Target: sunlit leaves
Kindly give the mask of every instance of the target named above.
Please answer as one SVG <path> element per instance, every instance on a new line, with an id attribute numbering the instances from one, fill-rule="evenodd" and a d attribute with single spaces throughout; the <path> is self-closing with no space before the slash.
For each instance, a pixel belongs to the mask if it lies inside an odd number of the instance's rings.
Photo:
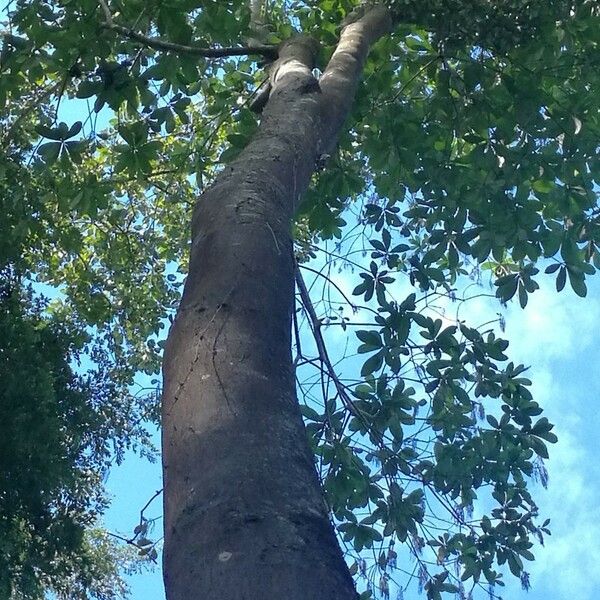
<path id="1" fill-rule="evenodd" d="M 379 195 L 390 200 L 369 206 L 364 217 L 382 228 L 384 211 L 400 199 L 411 198 L 412 206 L 405 213 L 412 231 L 432 234 L 442 224 L 446 238 L 431 245 L 415 267 L 412 278 L 424 289 L 441 280 L 439 271 L 425 272 L 426 264 L 453 273 L 464 254 L 480 263 L 506 255 L 517 265 L 556 255 L 564 247 L 597 237 L 596 215 L 585 213 L 596 204 L 593 182 L 597 180 L 598 164 L 591 139 L 583 140 L 586 119 L 597 128 L 586 89 L 593 89 L 595 74 L 585 70 L 586 54 L 563 52 L 565 37 L 557 36 L 552 20 L 540 24 L 547 38 L 533 43 L 531 48 L 517 46 L 500 59 L 494 53 L 479 49 L 456 52 L 427 64 L 421 55 L 433 52 L 424 45 L 415 56 L 411 49 L 422 44 L 419 38 L 412 38 L 400 60 L 394 59 L 397 94 L 390 105 L 386 104 L 390 82 L 379 85 L 377 73 L 385 67 L 372 65 L 373 75 L 364 91 L 366 104 L 374 93 L 383 101 L 372 103 L 369 110 L 357 107 L 357 136 L 372 168 L 372 178 Z M 573 288 L 580 296 L 585 293 L 585 273 L 579 260 L 570 260 Z M 500 298 L 508 298 L 517 293 L 523 306 L 532 290 L 524 280 L 515 290 L 503 289 Z M 585 119 L 581 119 L 575 89 L 586 99 Z M 572 35 L 587 38 L 591 31 L 587 25 Z M 582 8 L 581 20 L 589 19 Z M 379 57 L 376 53 L 371 57 L 375 64 Z"/>

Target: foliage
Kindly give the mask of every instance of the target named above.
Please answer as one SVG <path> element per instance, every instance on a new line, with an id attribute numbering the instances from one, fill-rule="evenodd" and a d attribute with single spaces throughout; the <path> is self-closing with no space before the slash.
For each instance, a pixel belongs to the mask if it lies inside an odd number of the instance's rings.
<path id="1" fill-rule="evenodd" d="M 532 560 L 532 540 L 547 532 L 527 487 L 530 476 L 546 477 L 542 462 L 556 438 L 529 390 L 523 367 L 508 361 L 506 341 L 463 320 L 439 319 L 435 308 L 453 301 L 464 278 L 490 275 L 501 303 L 515 297 L 524 308 L 542 270 L 555 277 L 558 292 L 568 283 L 579 296 L 586 296 L 586 277 L 599 268 L 598 141 L 600 132 L 599 21 L 596 4 L 585 0 L 466 2 L 396 0 L 389 3 L 398 26 L 372 49 L 348 126 L 326 167 L 318 172 L 297 217 L 296 231 L 301 233 L 301 259 L 317 256 L 307 267 L 326 275 L 333 266 L 358 270 L 353 298 L 333 296 L 357 315 L 342 317 L 326 304 L 314 331 L 326 325 L 357 331 L 357 353 L 367 360 L 352 359 L 350 385 L 324 366 L 323 393 L 315 398 L 307 385 L 304 413 L 332 513 L 348 548 L 354 573 L 387 598 L 401 543 L 410 550 L 418 578 L 430 599 L 449 592 L 465 597 L 481 582 L 501 585 L 500 564 L 527 581 L 523 560 Z M 0 199 L 4 216 L 0 246 L 4 256 L 41 282 L 62 287 L 60 315 L 71 312 L 110 350 L 115 371 L 126 382 L 137 368 L 153 373 L 159 365 L 161 331 L 177 300 L 187 252 L 187 229 L 196 188 L 208 185 L 221 165 L 237 155 L 257 127 L 258 118 L 248 107 L 263 75 L 256 55 L 204 58 L 197 53 L 166 51 L 116 30 L 96 0 L 47 3 L 31 0 L 10 4 L 0 67 L 0 105 L 3 111 Z M 251 36 L 249 8 L 244 0 L 145 2 L 129 0 L 109 5 L 114 23 L 161 41 L 207 48 L 235 46 Z M 322 42 L 322 67 L 335 45 L 341 24 L 359 4 L 351 0 L 287 1 L 270 1 L 264 42 L 275 44 L 298 30 L 309 31 Z M 299 373 L 315 362 L 297 346 Z M 474 508 L 488 513 L 469 518 Z"/>
<path id="2" fill-rule="evenodd" d="M 98 349 L 94 353 L 97 367 L 84 375 L 75 374 L 71 365 L 80 361 L 88 337 L 74 322 L 42 316 L 43 304 L 18 287 L 14 277 L 5 271 L 0 299 L 0 375 L 3 385 L 0 394 L 0 421 L 3 425 L 0 440 L 0 595 L 4 598 L 42 598 L 49 589 L 63 598 L 109 598 L 126 589 L 118 573 L 125 563 L 121 552 L 94 527 L 106 504 L 102 480 L 109 463 L 122 456 L 123 449 L 146 435 L 136 422 L 141 408 L 133 398 L 120 394 Z"/>

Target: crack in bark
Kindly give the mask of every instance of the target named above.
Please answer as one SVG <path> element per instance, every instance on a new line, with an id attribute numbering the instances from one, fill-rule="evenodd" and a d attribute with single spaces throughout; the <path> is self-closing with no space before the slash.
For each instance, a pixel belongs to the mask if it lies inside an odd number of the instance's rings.
<path id="1" fill-rule="evenodd" d="M 194 366 L 200 358 L 200 346 L 204 336 L 216 318 L 220 310 L 226 306 L 225 302 L 234 290 L 233 286 L 224 299 L 217 307 L 214 313 L 202 332 L 196 335 L 198 339 L 195 350 L 195 355 L 192 361 L 189 369 L 183 381 L 179 382 L 179 386 L 173 396 L 174 400 L 173 407 L 179 399 L 179 395 L 184 388 L 194 369 Z M 202 307 L 197 311 L 202 312 L 207 309 Z M 214 365 L 214 358 L 213 363 Z"/>
<path id="2" fill-rule="evenodd" d="M 217 351 L 216 347 L 219 339 L 226 324 L 229 318 L 228 314 L 221 324 L 218 330 L 213 343 L 212 354 L 212 365 L 220 387 L 224 397 L 227 405 L 232 414 L 237 417 L 238 414 L 230 400 L 221 377 L 219 373 L 218 369 L 216 365 L 216 359 Z M 218 308 L 224 307 L 226 306 L 223 302 Z"/>

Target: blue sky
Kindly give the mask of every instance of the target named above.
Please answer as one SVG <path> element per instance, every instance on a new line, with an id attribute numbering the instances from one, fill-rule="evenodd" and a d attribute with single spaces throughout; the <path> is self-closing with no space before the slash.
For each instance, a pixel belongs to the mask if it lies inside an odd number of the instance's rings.
<path id="1" fill-rule="evenodd" d="M 541 288 L 532 295 L 525 311 L 514 301 L 503 311 L 506 321 L 505 337 L 511 341 L 510 359 L 531 366 L 528 375 L 533 381 L 534 396 L 545 409 L 545 415 L 555 424 L 559 442 L 550 448 L 550 459 L 546 464 L 550 478 L 547 491 L 537 484 L 534 489 L 541 515 L 551 519 L 552 536 L 546 538 L 545 548 L 536 547 L 537 561 L 525 565 L 531 576 L 532 590 L 524 592 L 518 581 L 506 576 L 507 587 L 499 591 L 504 599 L 525 598 L 532 600 L 591 600 L 600 597 L 600 469 L 597 461 L 600 412 L 597 407 L 600 390 L 600 344 L 597 339 L 600 320 L 600 280 L 591 278 L 587 299 L 580 299 L 568 289 L 557 295 L 552 277 L 540 279 Z M 112 530 L 128 535 L 137 522 L 139 510 L 160 486 L 160 465 L 130 456 L 122 466 L 113 470 L 107 484 L 115 499 L 106 516 L 106 525 Z M 129 579 L 134 600 L 165 600 L 158 567 L 154 572 L 134 576 Z M 473 325 L 493 319 L 502 307 L 490 297 L 470 301 L 460 316 Z M 355 284 L 355 276 L 342 273 L 335 276 L 335 282 L 349 294 Z M 146 512 L 149 517 L 160 516 L 160 499 Z M 448 320 L 452 320 L 456 307 L 448 305 Z M 423 597 L 415 593 L 404 594 L 407 599 Z"/>

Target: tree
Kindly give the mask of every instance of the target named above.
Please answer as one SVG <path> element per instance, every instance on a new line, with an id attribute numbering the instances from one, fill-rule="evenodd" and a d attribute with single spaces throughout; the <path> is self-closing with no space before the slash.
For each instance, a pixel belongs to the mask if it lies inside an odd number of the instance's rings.
<path id="1" fill-rule="evenodd" d="M 461 276 L 489 271 L 503 303 L 516 296 L 525 307 L 541 262 L 561 291 L 568 279 L 575 293 L 586 295 L 585 277 L 598 265 L 597 153 L 598 15 L 594 3 L 583 0 L 470 2 L 433 0 L 359 3 L 342 0 L 311 2 L 114 2 L 80 0 L 50 5 L 34 0 L 11 5 L 2 54 L 0 101 L 6 108 L 2 169 L 13 183 L 2 198 L 8 218 L 6 256 L 22 246 L 19 268 L 28 276 L 64 287 L 64 303 L 89 326 L 108 349 L 124 382 L 137 368 L 152 373 L 160 361 L 160 329 L 175 305 L 188 254 L 185 223 L 192 222 L 185 290 L 165 346 L 162 425 L 165 484 L 165 580 L 168 598 L 356 598 L 351 574 L 368 570 L 361 550 L 378 547 L 379 594 L 389 596 L 391 570 L 398 557 L 394 542 L 404 542 L 416 557 L 421 583 L 431 599 L 445 592 L 466 596 L 479 581 L 501 585 L 498 563 L 527 582 L 522 559 L 531 560 L 532 539 L 547 532 L 527 487 L 527 477 L 542 473 L 552 428 L 528 390 L 523 366 L 505 362 L 506 341 L 461 322 L 448 325 L 424 308 L 433 297 L 451 297 Z M 362 382 L 348 387 L 336 373 L 324 343 L 324 321 L 317 315 L 298 265 L 315 251 L 315 241 L 342 237 L 340 252 L 349 252 L 342 213 L 358 205 L 371 258 L 352 294 L 370 311 L 373 323 L 357 331 L 359 353 L 371 355 L 360 368 Z M 291 359 L 295 281 L 315 338 L 321 367 L 335 389 L 317 404 L 296 402 L 295 368 L 308 361 L 295 334 L 296 359 Z M 84 119 L 61 123 L 66 104 L 89 98 L 94 107 Z M 473 522 L 463 514 L 489 489 L 489 514 Z M 455 523 L 442 536 L 432 534 L 427 524 L 443 509 Z M 336 543 L 332 522 L 358 556 L 349 570 Z M 395 280 L 403 275 L 416 290 L 397 299 Z M 314 455 L 321 465 L 325 500 L 314 469 Z M 268 84 L 263 79 L 257 59 L 268 61 Z M 419 557 L 425 544 L 435 556 Z M 204 192 L 194 201 L 194 181 Z"/>
<path id="2" fill-rule="evenodd" d="M 112 598 L 127 589 L 119 573 L 133 558 L 99 530 L 98 517 L 106 506 L 101 480 L 115 452 L 118 458 L 139 435 L 124 408 L 135 415 L 135 401 L 114 393 L 115 384 L 104 373 L 102 356 L 97 355 L 98 369 L 83 376 L 72 372 L 71 364 L 79 360 L 87 337 L 72 321 L 43 316 L 43 304 L 32 300 L 31 292 L 20 288 L 14 273 L 5 272 L 0 297 L 0 374 L 3 382 L 0 406 L 3 433 L 0 444 L 0 532 L 2 539 L 0 558 L 0 593 L 3 598 L 38 598 L 50 591 L 58 598 Z"/>

